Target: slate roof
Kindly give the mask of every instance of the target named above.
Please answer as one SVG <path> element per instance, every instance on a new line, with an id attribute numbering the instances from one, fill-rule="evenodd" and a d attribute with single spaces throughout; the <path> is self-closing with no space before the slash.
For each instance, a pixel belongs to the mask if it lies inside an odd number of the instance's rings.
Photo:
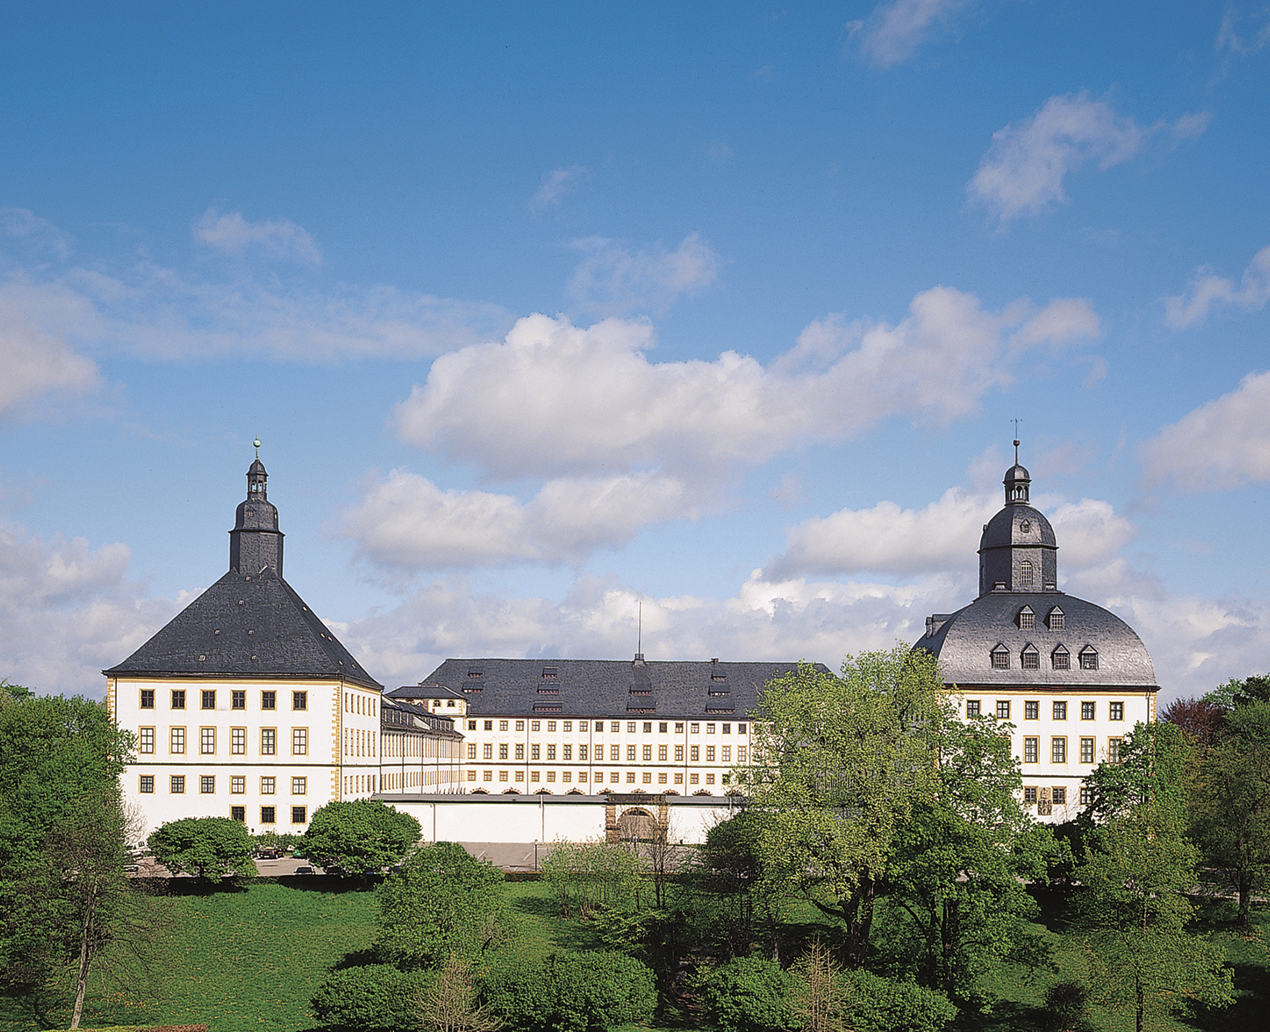
<path id="1" fill-rule="evenodd" d="M 1139 636 L 1120 618 L 1093 603 L 1056 591 L 1027 593 L 1015 591 L 986 594 L 954 614 L 932 616 L 933 633 L 923 637 L 914 645 L 937 656 L 944 681 L 963 688 L 976 686 L 1099 687 L 1122 687 L 1158 690 L 1153 664 Z M 1049 656 L 1060 643 L 1069 651 L 1071 670 L 1053 670 Z M 993 669 L 989 654 L 1000 643 L 1010 651 L 1010 668 Z M 1080 669 L 1079 652 L 1089 644 L 1098 651 L 1098 670 Z M 1022 669 L 1020 659 L 1023 648 L 1031 642 L 1040 654 L 1038 669 Z M 1031 608 L 1035 621 L 1035 629 L 1021 630 L 1018 615 L 1025 605 Z M 1046 619 L 1056 605 L 1064 615 L 1062 630 L 1051 630 Z"/>
<path id="2" fill-rule="evenodd" d="M 134 675 L 276 679 L 319 678 L 341 679 L 371 689 L 381 688 L 296 593 L 271 567 L 247 576 L 231 569 L 121 664 L 104 671 L 107 676 Z"/>
<path id="3" fill-rule="evenodd" d="M 381 728 L 386 731 L 403 729 L 430 732 L 444 737 L 459 738 L 463 737 L 455 728 L 453 718 L 430 713 L 424 707 L 402 699 L 393 699 L 386 694 L 381 697 L 380 713 L 381 717 Z"/>
<path id="4" fill-rule="evenodd" d="M 798 663 L 697 661 L 645 662 L 607 660 L 519 659 L 448 659 L 421 684 L 394 688 L 385 695 L 398 698 L 444 698 L 446 688 L 466 699 L 470 715 L 536 715 L 572 717 L 627 716 L 690 718 L 743 719 L 756 707 L 760 693 L 769 681 L 797 669 Z M 822 664 L 814 664 L 817 671 L 828 672 Z"/>

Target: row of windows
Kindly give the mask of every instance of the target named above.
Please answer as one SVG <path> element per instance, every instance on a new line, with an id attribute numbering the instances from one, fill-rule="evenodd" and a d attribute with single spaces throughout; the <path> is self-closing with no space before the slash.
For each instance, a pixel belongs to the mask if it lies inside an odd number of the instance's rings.
<path id="1" fill-rule="evenodd" d="M 187 776 L 174 774 L 169 777 L 169 794 L 185 794 Z M 198 777 L 200 794 L 216 794 L 216 775 L 202 775 Z M 259 791 L 261 795 L 276 795 L 277 779 L 273 776 L 262 776 L 259 780 Z M 246 794 L 246 775 L 230 775 L 229 780 L 231 794 Z M 155 775 L 141 774 L 139 778 L 139 793 L 152 795 L 155 791 Z M 292 795 L 305 795 L 307 791 L 307 778 L 303 776 L 294 776 L 290 778 Z"/>
<path id="2" fill-rule="evenodd" d="M 215 710 L 217 706 L 217 689 L 203 689 L 197 692 L 200 699 L 200 708 L 204 710 Z M 187 691 L 183 689 L 172 689 L 170 693 L 170 709 L 175 710 L 186 710 Z M 277 709 L 277 690 L 261 690 L 260 695 L 260 708 L 267 711 Z M 139 705 L 141 709 L 155 709 L 156 689 L 144 689 L 140 690 Z M 246 690 L 230 690 L 231 710 L 246 710 Z M 297 711 L 307 711 L 307 691 L 303 690 L 291 691 L 292 699 L 292 710 Z"/>
<path id="3" fill-rule="evenodd" d="M 376 700 L 372 697 L 358 693 L 344 692 L 344 708 L 345 712 L 374 717 L 377 711 Z"/>
<path id="4" fill-rule="evenodd" d="M 1025 605 L 1017 615 L 1017 622 L 1020 629 L 1025 630 L 1034 630 L 1036 625 L 1036 618 L 1034 610 L 1029 606 Z M 1065 614 L 1060 608 L 1055 607 L 1050 610 L 1045 619 L 1046 624 L 1050 630 L 1065 630 Z M 1031 565 L 1024 560 L 1024 564 L 1028 569 L 1030 575 Z M 1032 583 L 1029 578 L 1028 584 Z"/>
<path id="5" fill-rule="evenodd" d="M 1009 649 L 1001 642 L 990 652 L 990 662 L 992 669 L 1010 669 L 1011 657 Z M 1022 669 L 1040 669 L 1040 653 L 1033 644 L 1028 642 L 1020 652 L 1020 664 Z M 1089 671 L 1099 670 L 1099 653 L 1091 646 L 1085 646 L 1079 654 L 1079 669 Z M 1050 654 L 1052 670 L 1071 670 L 1070 653 L 1061 643 Z"/>
<path id="6" fill-rule="evenodd" d="M 531 783 L 542 783 L 545 772 L 545 783 L 556 783 L 571 784 L 576 775 L 577 784 L 588 784 L 588 772 L 556 771 L 541 772 L 536 770 L 529 771 L 527 779 L 525 770 L 498 770 L 497 777 L 498 782 Z M 645 784 L 654 784 L 653 772 L 611 771 L 608 779 L 610 783 Z M 685 773 L 657 772 L 656 783 L 662 785 L 670 784 L 681 785 L 685 784 Z M 694 785 L 704 784 L 713 786 L 716 782 L 716 775 L 712 773 L 703 774 L 692 773 L 687 775 L 687 784 Z M 480 781 L 492 783 L 495 779 L 495 770 L 483 770 Z M 596 785 L 605 783 L 604 772 L 595 772 L 592 781 Z M 467 770 L 467 782 L 478 781 L 477 770 Z M 728 774 L 719 775 L 721 784 L 728 784 L 730 779 Z"/>
<path id="7" fill-rule="evenodd" d="M 1025 805 L 1035 805 L 1040 801 L 1062 805 L 1066 805 L 1066 786 L 1057 786 L 1047 789 L 1040 789 L 1039 793 L 1048 794 L 1048 799 L 1038 799 L 1038 788 L 1034 786 L 1025 786 L 1023 790 L 1023 801 Z M 1082 805 L 1092 800 L 1092 789 L 1081 788 L 1081 799 Z"/>
<path id="8" fill-rule="evenodd" d="M 642 733 L 652 734 L 654 722 L 658 725 L 657 734 L 668 734 L 670 722 L 636 721 L 626 721 L 626 733 L 634 735 L 642 722 Z M 578 732 L 587 732 L 592 724 L 594 734 L 604 734 L 605 720 L 578 720 Z M 558 723 L 562 724 L 562 732 L 573 732 L 574 720 L 546 720 L 547 733 L 556 733 Z M 733 723 L 722 723 L 706 722 L 705 734 L 715 734 L 717 726 L 722 734 L 732 734 Z M 541 732 L 543 720 L 529 720 L 530 732 Z M 497 722 L 499 731 L 508 732 L 511 721 L 501 718 Z M 517 718 L 514 722 L 514 730 L 521 733 L 525 730 L 526 720 Z M 612 720 L 610 733 L 619 734 L 622 730 L 622 721 Z M 700 734 L 700 722 L 688 723 L 688 734 Z M 494 719 L 484 719 L 483 726 L 484 731 L 494 731 Z M 685 722 L 674 722 L 674 734 L 684 734 Z M 469 731 L 478 730 L 478 719 L 469 719 L 466 726 Z M 743 735 L 747 734 L 747 723 L 737 723 L 736 734 Z"/>
<path id="9" fill-rule="evenodd" d="M 259 733 L 259 754 L 265 756 L 277 755 L 278 735 L 276 728 L 260 728 Z M 201 755 L 215 755 L 217 751 L 217 727 L 200 727 L 199 732 L 199 751 Z M 138 754 L 152 755 L 156 750 L 156 727 L 139 727 L 138 732 Z M 169 729 L 169 754 L 182 756 L 186 751 L 186 727 L 174 726 Z M 247 728 L 230 728 L 230 755 L 246 756 L 247 740 Z M 292 728 L 291 756 L 308 755 L 308 728 Z"/>
<path id="10" fill-rule="evenodd" d="M 1080 737 L 1079 742 L 1079 763 L 1093 765 L 1096 761 L 1096 739 L 1092 737 Z M 1039 763 L 1040 737 L 1024 737 L 1023 742 L 1023 763 L 1028 764 Z M 1051 764 L 1065 764 L 1067 760 L 1067 737 L 1052 737 L 1051 742 Z M 1120 757 L 1122 738 L 1108 738 L 1106 760 L 1112 763 L 1119 763 Z"/>
<path id="11" fill-rule="evenodd" d="M 1081 701 L 1080 706 L 1081 720 L 1096 720 L 1097 706 L 1096 701 Z M 1108 703 L 1108 718 L 1113 721 L 1122 721 L 1124 717 L 1124 701 L 1113 701 Z M 1011 700 L 995 700 L 996 718 L 1004 720 L 1011 720 Z M 1038 700 L 1024 700 L 1024 720 L 1038 720 L 1040 704 Z M 1053 701 L 1052 706 L 1053 720 L 1067 720 L 1067 701 Z M 981 699 L 968 699 L 966 703 L 966 717 L 978 717 L 982 715 Z"/>
<path id="12" fill-rule="evenodd" d="M 528 747 L 530 761 L 574 760 L 574 747 L 572 743 L 542 745 L 532 742 Z M 525 743 L 497 743 L 498 759 L 525 761 Z M 732 763 L 732 746 L 711 746 L 704 746 L 706 763 Z M 586 742 L 576 745 L 577 762 L 605 762 L 604 745 L 595 745 L 593 755 Z M 625 762 L 637 762 L 637 757 L 644 762 L 653 762 L 653 746 L 628 744 L 625 748 Z M 622 745 L 612 744 L 609 748 L 608 762 L 623 762 Z M 481 745 L 481 759 L 494 760 L 495 743 L 487 742 Z M 671 746 L 657 745 L 657 762 L 670 762 Z M 689 762 L 700 762 L 702 746 L 692 745 L 687 747 Z M 673 748 L 673 762 L 684 763 L 685 746 L 676 744 Z M 736 746 L 736 759 L 739 764 L 747 762 L 747 746 Z M 467 745 L 467 760 L 477 760 L 477 743 L 470 741 Z"/>
<path id="13" fill-rule="evenodd" d="M 277 823 L 277 808 L 273 806 L 260 806 L 260 823 L 265 825 Z M 303 806 L 292 806 L 291 811 L 291 823 L 295 825 L 307 823 L 307 808 Z M 246 808 L 242 806 L 230 806 L 230 816 L 232 820 L 246 823 Z"/>

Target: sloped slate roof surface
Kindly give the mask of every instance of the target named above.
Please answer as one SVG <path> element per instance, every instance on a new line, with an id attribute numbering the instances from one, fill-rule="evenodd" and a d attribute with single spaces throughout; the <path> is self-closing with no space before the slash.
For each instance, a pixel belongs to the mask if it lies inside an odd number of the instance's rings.
<path id="1" fill-rule="evenodd" d="M 1073 596 L 1052 592 L 1007 592 L 987 594 L 947 618 L 934 635 L 922 637 L 915 646 L 937 655 L 944 681 L 961 686 L 980 685 L 1092 686 L 1157 688 L 1153 664 L 1143 643 L 1129 625 L 1106 609 Z M 999 642 L 1010 651 L 1010 669 L 992 669 L 989 654 Z M 1070 654 L 1071 670 L 1054 670 L 1049 657 L 1060 643 Z M 1098 651 L 1098 670 L 1080 670 L 1079 653 L 1088 644 Z M 1026 644 L 1032 643 L 1039 652 L 1039 669 L 1022 669 L 1020 655 Z M 1055 605 L 1064 612 L 1064 629 L 1051 630 L 1045 619 Z M 1018 613 L 1028 605 L 1035 615 L 1035 629 L 1023 630 L 1018 625 Z"/>
<path id="2" fill-rule="evenodd" d="M 1034 544 L 1057 547 L 1055 534 L 1049 521 L 1040 511 L 1025 503 L 1010 503 L 996 513 L 984 527 L 979 549 L 1005 547 L 1014 544 Z M 1019 529 L 1022 521 L 1027 521 L 1031 529 L 1026 535 Z"/>
<path id="3" fill-rule="evenodd" d="M 282 678 L 318 677 L 338 678 L 370 688 L 381 688 L 294 591 L 270 567 L 258 574 L 245 576 L 231 569 L 121 664 L 103 672 L 109 676 L 132 674 L 171 676 L 208 676 Z"/>
<path id="4" fill-rule="evenodd" d="M 684 661 L 635 663 L 615 660 L 488 659 L 448 659 L 420 685 L 400 687 L 386 694 L 400 698 L 439 698 L 438 684 L 465 698 L 471 715 L 516 714 L 574 717 L 609 716 L 744 719 L 769 681 L 797 669 L 797 663 Z M 816 670 L 827 672 L 826 666 L 815 664 Z"/>

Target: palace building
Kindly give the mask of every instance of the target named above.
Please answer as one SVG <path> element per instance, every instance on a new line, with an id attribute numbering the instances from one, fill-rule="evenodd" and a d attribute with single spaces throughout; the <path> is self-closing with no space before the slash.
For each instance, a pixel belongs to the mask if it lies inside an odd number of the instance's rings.
<path id="1" fill-rule="evenodd" d="M 1005 474 L 1005 506 L 984 526 L 979 549 L 979 596 L 956 613 L 929 616 L 925 634 L 915 646 L 938 658 L 941 674 L 968 719 L 988 715 L 1013 724 L 1012 749 L 1022 767 L 1025 803 L 1042 819 L 1057 822 L 1074 818 L 1089 798 L 1083 779 L 1103 760 L 1116 761 L 1123 736 L 1137 723 L 1155 720 L 1158 688 L 1151 658 L 1135 631 L 1106 609 L 1058 590 L 1057 542 L 1049 520 L 1029 503 L 1031 476 L 1017 461 Z"/>

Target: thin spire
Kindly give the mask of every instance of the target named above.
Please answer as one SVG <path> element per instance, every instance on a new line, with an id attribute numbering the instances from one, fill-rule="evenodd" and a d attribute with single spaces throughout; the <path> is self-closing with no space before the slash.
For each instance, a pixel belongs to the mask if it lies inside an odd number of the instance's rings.
<path id="1" fill-rule="evenodd" d="M 1018 430 L 1018 425 L 1022 420 L 1021 418 L 1017 417 L 1011 420 L 1014 424 L 1014 430 L 1015 430 L 1013 443 L 1015 450 L 1015 465 L 1019 465 L 1019 454 L 1018 450 L 1020 445 Z"/>
<path id="2" fill-rule="evenodd" d="M 261 446 L 261 442 L 257 436 L 254 440 L 255 453 L 255 457 L 258 461 L 259 457 L 259 450 Z"/>

